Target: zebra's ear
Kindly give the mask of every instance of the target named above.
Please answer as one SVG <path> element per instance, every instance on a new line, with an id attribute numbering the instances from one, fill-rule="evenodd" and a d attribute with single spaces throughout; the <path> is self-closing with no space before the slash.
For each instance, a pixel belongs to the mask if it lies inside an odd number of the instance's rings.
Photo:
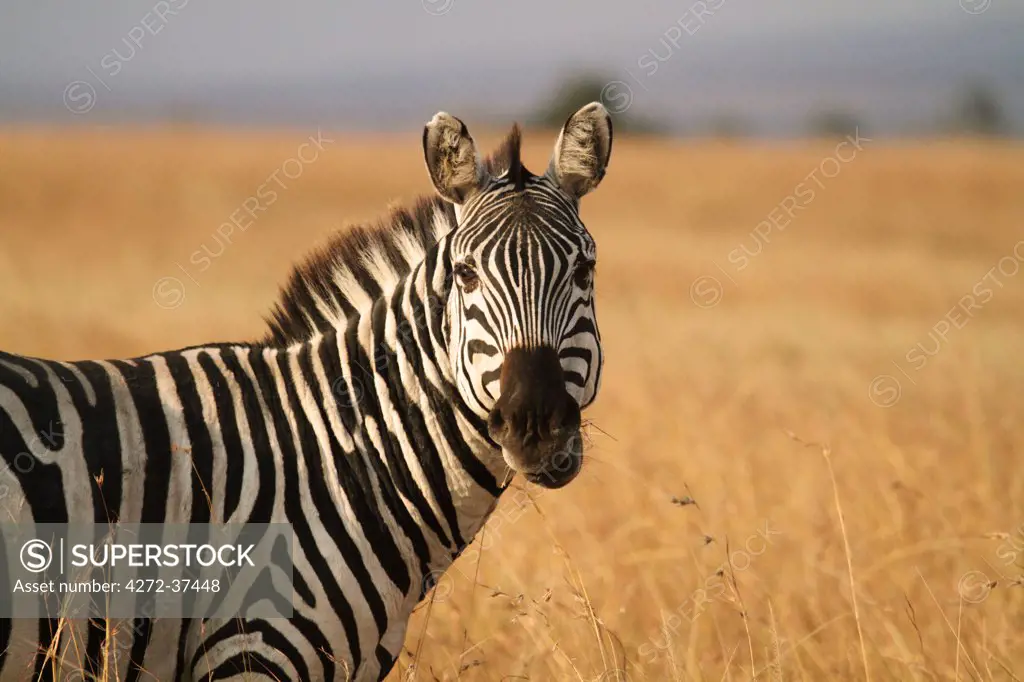
<path id="1" fill-rule="evenodd" d="M 598 186 L 605 174 L 610 157 L 613 136 L 611 119 L 603 104 L 594 101 L 579 110 L 567 120 L 559 136 L 546 174 L 570 196 L 577 200 Z"/>
<path id="2" fill-rule="evenodd" d="M 442 197 L 455 204 L 462 204 L 484 185 L 486 172 L 478 157 L 475 144 L 464 123 L 459 119 L 445 112 L 438 112 L 425 127 L 423 137 L 424 155 L 427 168 L 435 188 Z"/>

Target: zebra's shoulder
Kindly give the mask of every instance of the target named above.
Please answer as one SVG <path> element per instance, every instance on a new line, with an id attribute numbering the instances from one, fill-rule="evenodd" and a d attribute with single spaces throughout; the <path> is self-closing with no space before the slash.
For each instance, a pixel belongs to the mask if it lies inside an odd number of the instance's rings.
<path id="1" fill-rule="evenodd" d="M 332 236 L 326 244 L 316 250 L 293 270 L 267 320 L 270 330 L 263 342 L 275 344 L 288 344 L 305 340 L 317 333 L 344 326 L 349 318 L 369 309 L 377 298 L 390 292 L 444 235 L 456 226 L 454 206 L 439 197 L 422 197 L 410 207 L 394 207 L 385 218 L 373 224 L 356 225 Z"/>

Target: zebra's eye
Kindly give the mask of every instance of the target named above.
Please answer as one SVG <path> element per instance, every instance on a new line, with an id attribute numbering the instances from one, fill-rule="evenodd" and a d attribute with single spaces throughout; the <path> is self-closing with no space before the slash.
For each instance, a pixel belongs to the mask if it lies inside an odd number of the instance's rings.
<path id="1" fill-rule="evenodd" d="M 472 292 L 479 285 L 479 278 L 474 267 L 469 262 L 459 262 L 454 265 L 453 270 L 458 282 L 465 292 Z"/>
<path id="2" fill-rule="evenodd" d="M 596 262 L 592 260 L 583 260 L 578 263 L 574 275 L 574 279 L 577 286 L 582 289 L 587 289 L 591 284 Z"/>

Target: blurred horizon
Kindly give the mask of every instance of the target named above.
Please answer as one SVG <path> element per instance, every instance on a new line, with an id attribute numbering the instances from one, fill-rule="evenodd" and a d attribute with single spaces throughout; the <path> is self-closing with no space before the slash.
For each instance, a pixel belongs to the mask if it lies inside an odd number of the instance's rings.
<path id="1" fill-rule="evenodd" d="M 440 108 L 480 124 L 532 121 L 580 81 L 610 84 L 605 103 L 629 105 L 615 114 L 641 120 L 651 129 L 674 135 L 721 133 L 766 137 L 803 136 L 833 122 L 879 136 L 916 136 L 960 130 L 965 98 L 980 98 L 983 111 L 994 110 L 1000 135 L 1024 134 L 1024 5 L 995 0 L 908 0 L 896 8 L 879 0 L 818 8 L 787 0 L 766 7 L 742 0 L 672 3 L 661 0 L 595 5 L 576 0 L 550 5 L 535 0 L 509 5 L 475 5 L 463 0 L 424 0 L 395 7 L 367 5 L 355 10 L 317 0 L 285 8 L 262 0 L 205 4 L 185 0 L 76 6 L 43 1 L 0 8 L 0 124 L 100 125 L 162 122 L 241 126 L 327 126 L 344 131 L 400 130 L 419 125 Z"/>

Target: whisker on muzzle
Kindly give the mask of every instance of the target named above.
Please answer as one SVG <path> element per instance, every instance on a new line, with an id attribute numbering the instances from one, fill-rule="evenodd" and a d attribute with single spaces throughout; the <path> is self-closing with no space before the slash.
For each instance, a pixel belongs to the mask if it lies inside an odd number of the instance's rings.
<path id="1" fill-rule="evenodd" d="M 506 464 L 505 467 L 505 476 L 502 482 L 500 487 L 503 489 L 507 488 L 511 483 L 514 478 L 516 473 L 514 469 Z"/>

